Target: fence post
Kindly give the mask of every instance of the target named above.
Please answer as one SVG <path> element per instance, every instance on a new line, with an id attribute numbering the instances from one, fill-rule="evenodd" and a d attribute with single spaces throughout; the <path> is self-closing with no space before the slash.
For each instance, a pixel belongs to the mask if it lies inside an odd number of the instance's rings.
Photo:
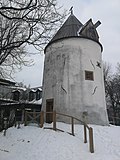
<path id="1" fill-rule="evenodd" d="M 72 131 L 72 135 L 74 136 L 74 119 L 75 118 L 71 117 L 71 123 L 72 127 L 71 125 L 72 129 L 71 127 Z"/>
<path id="2" fill-rule="evenodd" d="M 89 142 L 90 152 L 93 153 L 94 153 L 94 149 L 93 138 L 93 130 L 90 126 L 89 131 Z"/>
<path id="3" fill-rule="evenodd" d="M 8 124 L 6 116 L 4 119 L 4 136 L 6 136 L 6 132 L 8 125 L 7 127 Z"/>
<path id="4" fill-rule="evenodd" d="M 25 121 L 24 126 L 27 126 L 27 111 L 25 111 Z"/>
<path id="5" fill-rule="evenodd" d="M 40 128 L 42 128 L 44 123 L 44 111 L 41 111 L 40 114 Z"/>
<path id="6" fill-rule="evenodd" d="M 33 119 L 35 123 L 36 120 L 36 112 L 34 108 L 33 113 Z"/>
<path id="7" fill-rule="evenodd" d="M 86 125 L 84 123 L 84 143 L 87 143 L 87 134 Z"/>
<path id="8" fill-rule="evenodd" d="M 17 126 L 16 122 L 17 124 L 16 120 L 16 116 L 15 115 L 15 120 L 14 124 L 15 128 Z"/>
<path id="9" fill-rule="evenodd" d="M 53 130 L 57 131 L 56 130 L 56 111 L 53 111 Z"/>
<path id="10" fill-rule="evenodd" d="M 22 119 L 21 117 L 22 121 L 22 124 L 24 124 L 24 118 L 25 120 L 24 116 L 25 112 L 24 114 L 25 110 L 23 108 L 22 113 Z"/>

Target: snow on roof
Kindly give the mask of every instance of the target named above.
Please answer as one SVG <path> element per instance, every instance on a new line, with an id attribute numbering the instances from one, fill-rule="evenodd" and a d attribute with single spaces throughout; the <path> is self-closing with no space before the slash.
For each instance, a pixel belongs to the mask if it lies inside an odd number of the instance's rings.
<path id="1" fill-rule="evenodd" d="M 26 91 L 27 88 L 16 86 L 11 86 L 10 88 L 14 89 L 14 91 L 19 90 L 20 90 Z"/>
<path id="2" fill-rule="evenodd" d="M 6 98 L 1 98 L 0 96 L 0 101 L 13 102 L 13 100 L 9 98 L 8 99 Z"/>
<path id="3" fill-rule="evenodd" d="M 28 102 L 31 104 L 42 104 L 42 98 L 40 100 L 36 100 L 34 99 L 35 100 Z"/>
<path id="4" fill-rule="evenodd" d="M 33 92 L 36 92 L 38 90 L 42 91 L 42 87 L 34 87 L 36 88 L 32 88 L 30 89 L 35 91 Z"/>
<path id="5" fill-rule="evenodd" d="M 32 92 L 36 92 L 37 91 L 33 89 L 29 90 Z"/>
<path id="6" fill-rule="evenodd" d="M 39 88 L 36 90 L 43 91 L 41 90 L 43 89 Z"/>

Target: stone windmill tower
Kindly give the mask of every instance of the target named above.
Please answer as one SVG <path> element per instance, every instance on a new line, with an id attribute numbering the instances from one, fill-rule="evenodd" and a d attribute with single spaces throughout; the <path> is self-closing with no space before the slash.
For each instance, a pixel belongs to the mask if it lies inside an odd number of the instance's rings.
<path id="1" fill-rule="evenodd" d="M 102 46 L 99 41 L 99 37 L 96 28 L 100 25 L 99 21 L 94 24 L 93 25 L 92 18 L 83 25 L 73 14 L 71 10 L 71 14 L 46 47 L 44 52 L 45 54 L 44 70 L 43 81 L 43 103 L 42 109 L 45 111 L 49 111 L 56 110 L 56 111 L 74 116 L 78 118 L 82 118 L 85 113 L 86 117 L 87 115 L 88 123 L 104 125 L 108 125 L 108 122 L 106 108 L 105 95 L 103 75 L 102 62 Z M 49 114 L 46 118 L 46 122 L 52 121 Z M 60 121 L 67 121 L 64 119 L 60 119 Z"/>

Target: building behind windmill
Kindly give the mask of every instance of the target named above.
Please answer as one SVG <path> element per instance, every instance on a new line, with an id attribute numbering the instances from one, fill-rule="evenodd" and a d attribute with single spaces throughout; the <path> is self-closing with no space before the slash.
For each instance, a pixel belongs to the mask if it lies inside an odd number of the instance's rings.
<path id="1" fill-rule="evenodd" d="M 86 115 L 88 123 L 104 125 L 108 125 L 108 121 L 106 108 L 105 95 L 103 76 L 102 61 L 102 46 L 99 41 L 99 37 L 96 29 L 100 24 L 99 20 L 97 23 L 93 24 L 92 19 L 88 20 L 84 25 L 73 15 L 72 11 L 71 14 L 46 47 L 44 52 L 45 54 L 44 70 L 43 81 L 43 102 L 42 107 L 44 111 L 50 111 L 55 110 L 58 112 L 68 114 L 80 119 Z M 50 122 L 50 116 L 46 116 L 46 121 Z M 58 117 L 60 121 L 68 121 L 60 117 Z"/>

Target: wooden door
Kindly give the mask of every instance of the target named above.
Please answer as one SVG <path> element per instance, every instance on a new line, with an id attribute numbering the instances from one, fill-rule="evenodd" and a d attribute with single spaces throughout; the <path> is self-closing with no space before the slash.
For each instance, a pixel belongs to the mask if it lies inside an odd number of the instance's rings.
<path id="1" fill-rule="evenodd" d="M 53 99 L 47 99 L 46 102 L 46 112 L 53 112 L 53 101 L 54 103 Z M 53 121 L 53 114 L 51 113 L 46 113 L 46 122 L 48 123 L 52 123 Z"/>

